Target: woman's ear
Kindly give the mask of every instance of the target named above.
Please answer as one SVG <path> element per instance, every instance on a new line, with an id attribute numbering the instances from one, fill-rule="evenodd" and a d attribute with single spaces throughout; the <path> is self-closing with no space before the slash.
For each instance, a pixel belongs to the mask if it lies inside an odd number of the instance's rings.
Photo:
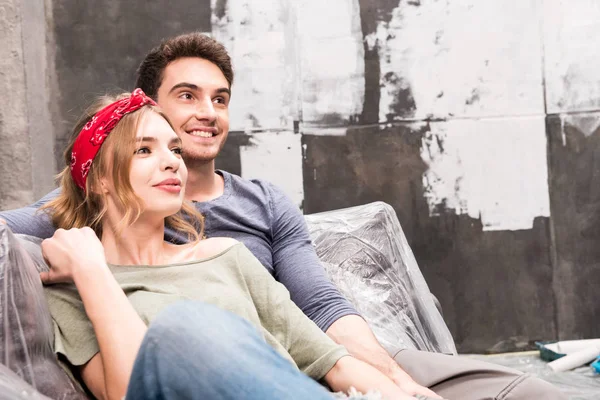
<path id="1" fill-rule="evenodd" d="M 93 193 L 97 195 L 105 195 L 110 192 L 109 191 L 110 186 L 108 182 L 108 179 L 103 177 L 104 178 L 95 179 L 91 182 L 90 189 L 91 193 Z"/>
<path id="2" fill-rule="evenodd" d="M 100 188 L 99 189 L 99 195 L 100 193 L 105 195 L 109 193 L 109 187 L 110 189 L 109 181 L 108 179 L 103 177 L 99 179 Z"/>

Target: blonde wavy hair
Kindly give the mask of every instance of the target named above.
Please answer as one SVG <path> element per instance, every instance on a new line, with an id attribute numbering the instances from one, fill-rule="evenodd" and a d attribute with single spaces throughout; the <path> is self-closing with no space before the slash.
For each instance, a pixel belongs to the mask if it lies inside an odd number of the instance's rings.
<path id="1" fill-rule="evenodd" d="M 73 180 L 70 169 L 71 155 L 75 140 L 83 127 L 96 113 L 109 104 L 129 96 L 130 92 L 115 96 L 103 96 L 87 109 L 74 127 L 72 138 L 64 154 L 66 167 L 57 176 L 62 192 L 53 200 L 44 206 L 43 210 L 50 214 L 55 227 L 65 229 L 91 227 L 101 239 L 102 235 L 102 222 L 107 210 L 107 204 L 104 193 L 100 190 L 100 178 L 109 177 L 113 180 L 116 195 L 115 202 L 124 217 L 115 228 L 117 235 L 139 218 L 144 209 L 144 201 L 134 193 L 130 180 L 131 161 L 136 147 L 136 133 L 140 122 L 145 115 L 153 112 L 159 114 L 172 126 L 169 120 L 157 106 L 147 105 L 123 117 L 107 137 L 92 163 L 87 177 L 85 193 Z M 187 236 L 188 241 L 197 241 L 202 238 L 204 227 L 204 217 L 188 202 L 184 201 L 180 212 L 164 219 L 166 225 Z"/>

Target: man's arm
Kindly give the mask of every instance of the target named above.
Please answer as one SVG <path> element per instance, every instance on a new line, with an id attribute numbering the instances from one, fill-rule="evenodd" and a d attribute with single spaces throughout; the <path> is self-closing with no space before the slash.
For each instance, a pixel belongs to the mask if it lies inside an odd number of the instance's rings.
<path id="1" fill-rule="evenodd" d="M 0 211 L 0 219 L 4 220 L 13 233 L 20 234 L 24 234 L 44 239 L 52 236 L 55 230 L 50 217 L 46 212 L 39 211 L 40 207 L 57 197 L 60 192 L 60 189 L 55 189 L 36 202 L 28 206 L 17 209 L 5 211 Z"/>
<path id="2" fill-rule="evenodd" d="M 275 272 L 275 278 L 283 284 L 289 291 L 292 299 L 300 309 L 336 342 L 345 346 L 350 354 L 376 368 L 391 379 L 406 392 L 410 394 L 422 394 L 435 398 L 440 398 L 430 390 L 417 384 L 389 355 L 379 343 L 368 325 L 355 309 L 328 278 L 311 242 L 304 217 L 296 205 L 276 187 L 271 186 L 273 265 Z"/>
<path id="3" fill-rule="evenodd" d="M 334 341 L 345 346 L 349 353 L 356 358 L 369 364 L 377 369 L 387 376 L 393 381 L 405 392 L 411 395 L 421 394 L 434 398 L 442 399 L 429 389 L 418 384 L 392 359 L 384 348 L 380 344 L 364 319 L 356 315 L 347 315 L 336 320 L 326 332 Z"/>
<path id="4" fill-rule="evenodd" d="M 348 300 L 344 297 L 330 280 L 317 255 L 311 241 L 304 217 L 297 206 L 280 190 L 269 184 L 271 216 L 271 241 L 275 278 L 287 288 L 293 301 L 322 331 L 327 331 L 333 322 L 343 316 L 359 314 Z"/>

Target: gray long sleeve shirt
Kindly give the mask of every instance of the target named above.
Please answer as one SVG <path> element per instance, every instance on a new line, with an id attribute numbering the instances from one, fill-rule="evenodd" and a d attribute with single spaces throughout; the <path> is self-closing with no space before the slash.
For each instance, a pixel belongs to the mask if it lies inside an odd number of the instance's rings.
<path id="1" fill-rule="evenodd" d="M 300 211 L 281 190 L 269 183 L 261 180 L 247 180 L 224 171 L 217 172 L 224 177 L 225 188 L 222 196 L 207 202 L 194 202 L 195 207 L 205 216 L 205 233 L 207 237 L 225 236 L 233 238 L 245 244 L 271 274 L 289 290 L 292 299 L 302 311 L 325 332 L 333 322 L 344 316 L 358 313 L 354 308 L 340 293 L 328 278 L 313 248 L 303 216 Z M 51 237 L 55 230 L 48 215 L 37 211 L 41 206 L 57 196 L 60 190 L 56 189 L 34 204 L 20 209 L 0 212 L 0 217 L 6 220 L 9 227 L 15 232 L 43 238 Z M 177 233 L 168 229 L 164 234 L 167 240 L 179 241 Z"/>

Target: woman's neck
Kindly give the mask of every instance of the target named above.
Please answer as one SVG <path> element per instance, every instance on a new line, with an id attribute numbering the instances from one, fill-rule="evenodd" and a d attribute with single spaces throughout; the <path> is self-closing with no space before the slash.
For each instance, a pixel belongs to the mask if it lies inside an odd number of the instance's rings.
<path id="1" fill-rule="evenodd" d="M 164 240 L 164 219 L 155 219 L 151 222 L 149 218 L 140 219 L 133 224 L 127 227 L 118 235 L 115 229 L 116 224 L 111 222 L 119 219 L 113 218 L 106 218 L 103 227 L 102 239 L 101 240 L 105 250 L 105 255 L 108 263 L 118 265 L 161 265 L 170 263 L 171 255 Z"/>

